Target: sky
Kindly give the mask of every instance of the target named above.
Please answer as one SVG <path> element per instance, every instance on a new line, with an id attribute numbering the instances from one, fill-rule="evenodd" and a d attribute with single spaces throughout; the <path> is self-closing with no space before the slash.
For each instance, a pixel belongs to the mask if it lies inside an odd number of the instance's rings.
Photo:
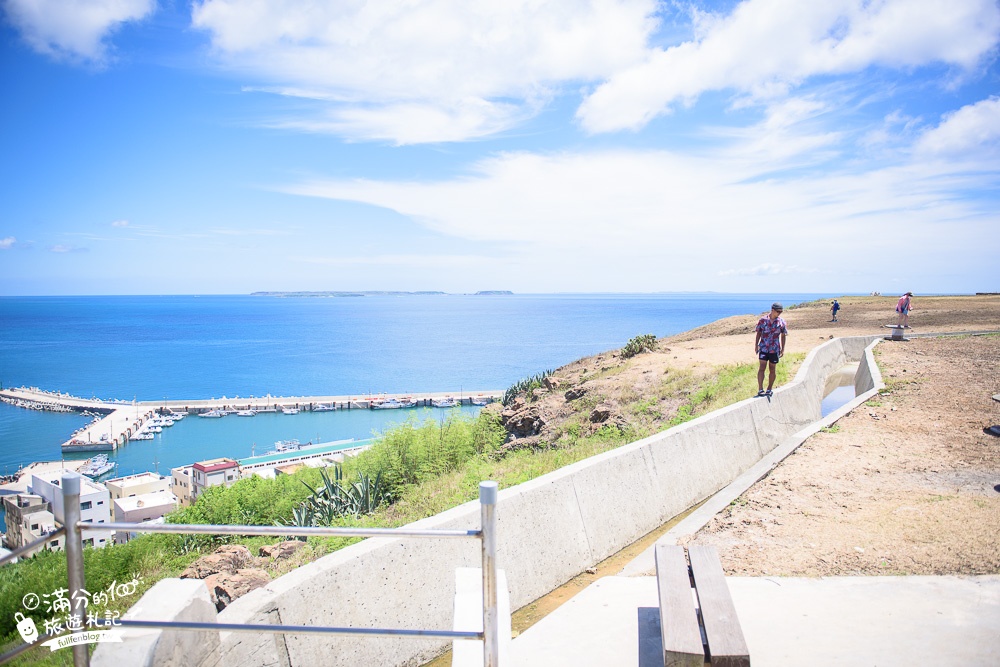
<path id="1" fill-rule="evenodd" d="M 759 0 L 700 2 L 637 0 L 337 0 L 0 0 L 0 295 L 243 294 L 258 291 L 401 290 L 552 292 L 953 293 L 1000 291 L 1000 4 L 995 0 Z"/>

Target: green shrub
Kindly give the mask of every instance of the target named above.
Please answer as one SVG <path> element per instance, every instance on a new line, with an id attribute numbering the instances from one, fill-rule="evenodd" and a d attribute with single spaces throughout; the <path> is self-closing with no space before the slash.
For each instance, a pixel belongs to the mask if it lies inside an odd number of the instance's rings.
<path id="1" fill-rule="evenodd" d="M 628 359 L 637 355 L 645 351 L 651 351 L 656 349 L 657 342 L 654 334 L 646 334 L 634 337 L 623 347 L 620 354 L 622 359 Z"/>

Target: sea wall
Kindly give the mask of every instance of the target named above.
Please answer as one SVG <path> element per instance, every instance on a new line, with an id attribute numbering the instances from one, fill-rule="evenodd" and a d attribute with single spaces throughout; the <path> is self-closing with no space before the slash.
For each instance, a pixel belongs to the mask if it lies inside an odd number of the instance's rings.
<path id="1" fill-rule="evenodd" d="M 506 571 L 512 610 L 528 604 L 726 486 L 792 434 L 820 418 L 825 379 L 846 364 L 863 360 L 866 346 L 878 337 L 832 339 L 811 351 L 792 382 L 776 390 L 772 398 L 750 398 L 671 429 L 577 463 L 499 493 L 496 511 L 499 530 L 497 549 L 498 566 Z M 369 539 L 304 566 L 239 599 L 217 615 L 220 623 L 312 625 L 446 629 L 451 628 L 456 568 L 481 566 L 478 542 L 449 539 L 378 539 Z M 204 667 L 219 665 L 417 665 L 441 651 L 441 641 L 407 638 L 329 637 L 222 632 L 218 651 L 200 663 Z M 479 502 L 471 502 L 411 525 L 421 528 L 466 529 L 479 527 Z M 102 645 L 94 655 L 93 665 L 118 665 L 114 645 Z M 135 607 L 158 608 L 154 588 Z M 871 369 L 865 377 L 855 382 L 871 383 Z"/>

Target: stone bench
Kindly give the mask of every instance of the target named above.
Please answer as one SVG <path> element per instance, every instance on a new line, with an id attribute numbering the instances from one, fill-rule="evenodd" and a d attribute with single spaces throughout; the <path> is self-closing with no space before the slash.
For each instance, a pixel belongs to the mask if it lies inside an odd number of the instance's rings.
<path id="1" fill-rule="evenodd" d="M 749 653 L 724 576 L 718 554 L 714 548 L 693 546 L 688 549 L 686 556 L 684 547 L 662 543 L 654 546 L 660 613 L 661 633 L 665 667 L 702 667 L 709 661 L 713 667 L 750 667 Z"/>

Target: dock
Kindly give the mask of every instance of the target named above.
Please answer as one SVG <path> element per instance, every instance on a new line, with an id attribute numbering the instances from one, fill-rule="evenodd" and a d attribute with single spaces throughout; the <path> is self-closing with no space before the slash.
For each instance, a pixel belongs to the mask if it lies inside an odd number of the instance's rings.
<path id="1" fill-rule="evenodd" d="M 19 407 L 39 410 L 89 412 L 99 416 L 62 445 L 62 452 L 113 451 L 127 442 L 141 430 L 146 421 L 155 417 L 182 414 L 197 415 L 214 411 L 228 415 L 242 411 L 255 413 L 294 412 L 312 412 L 377 408 L 389 405 L 413 403 L 412 407 L 432 407 L 434 401 L 452 398 L 457 405 L 483 404 L 499 400 L 504 393 L 498 390 L 404 394 L 374 394 L 283 397 L 267 395 L 263 397 L 226 397 L 194 400 L 120 401 L 81 398 L 62 393 L 45 391 L 36 387 L 0 388 L 0 400 Z"/>

